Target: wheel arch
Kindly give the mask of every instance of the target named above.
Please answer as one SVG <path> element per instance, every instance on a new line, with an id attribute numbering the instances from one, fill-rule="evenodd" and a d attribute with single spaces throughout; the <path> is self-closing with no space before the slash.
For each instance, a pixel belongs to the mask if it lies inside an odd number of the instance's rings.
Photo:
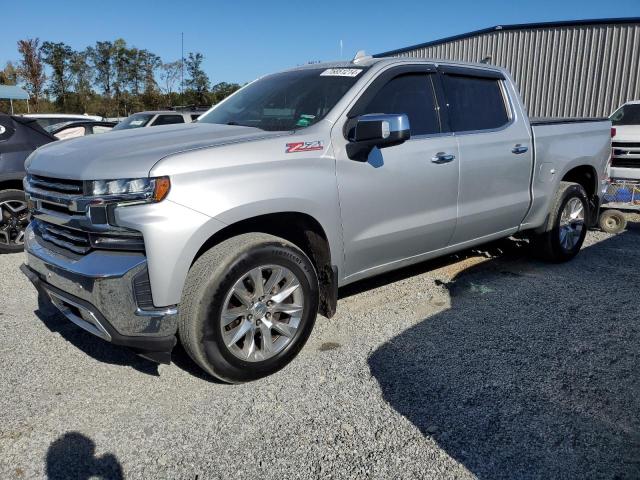
<path id="1" fill-rule="evenodd" d="M 576 183 L 582 186 L 585 190 L 589 203 L 589 218 L 588 222 L 589 226 L 593 226 L 597 222 L 598 216 L 599 201 L 598 192 L 598 176 L 595 168 L 590 165 L 582 165 L 571 168 L 562 178 L 562 181 Z"/>
<path id="2" fill-rule="evenodd" d="M 192 261 L 191 265 L 205 252 L 217 244 L 229 238 L 246 233 L 257 232 L 269 234 L 283 238 L 297 246 L 310 258 L 317 272 L 320 290 L 319 311 L 325 317 L 330 318 L 335 314 L 337 303 L 338 275 L 337 268 L 332 262 L 332 254 L 329 240 L 326 231 L 317 219 L 306 213 L 291 211 L 264 214 L 239 220 L 226 226 L 209 237 L 200 247 Z"/>

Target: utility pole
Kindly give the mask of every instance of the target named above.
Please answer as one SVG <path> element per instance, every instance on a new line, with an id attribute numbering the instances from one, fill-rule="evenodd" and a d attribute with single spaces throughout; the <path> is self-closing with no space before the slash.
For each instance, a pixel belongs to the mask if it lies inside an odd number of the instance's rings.
<path id="1" fill-rule="evenodd" d="M 181 32 L 181 103 L 184 103 L 184 34 L 185 33 Z"/>

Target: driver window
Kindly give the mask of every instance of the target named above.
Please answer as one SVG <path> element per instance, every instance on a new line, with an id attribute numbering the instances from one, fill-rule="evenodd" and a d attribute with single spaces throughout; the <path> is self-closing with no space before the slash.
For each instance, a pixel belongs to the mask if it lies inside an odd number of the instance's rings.
<path id="1" fill-rule="evenodd" d="M 441 133 L 440 124 L 431 77 L 427 74 L 405 74 L 392 79 L 377 93 L 364 110 L 364 114 L 380 113 L 391 114 L 406 114 L 409 118 L 412 136 Z"/>

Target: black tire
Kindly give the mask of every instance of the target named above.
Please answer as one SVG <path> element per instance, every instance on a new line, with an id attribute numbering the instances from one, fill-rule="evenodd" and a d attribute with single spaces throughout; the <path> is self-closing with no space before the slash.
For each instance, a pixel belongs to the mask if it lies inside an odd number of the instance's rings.
<path id="1" fill-rule="evenodd" d="M 622 212 L 618 210 L 612 209 L 606 209 L 601 212 L 599 219 L 599 226 L 601 230 L 607 233 L 614 234 L 620 233 L 626 228 L 627 222 L 626 218 Z"/>
<path id="2" fill-rule="evenodd" d="M 534 236 L 532 240 L 534 251 L 537 256 L 547 261 L 556 263 L 565 262 L 572 259 L 577 255 L 581 248 L 587 233 L 587 226 L 590 221 L 590 212 L 588 198 L 583 187 L 576 183 L 562 181 L 560 185 L 550 209 L 550 213 L 545 232 Z M 568 202 L 573 198 L 577 198 L 582 204 L 584 211 L 585 220 L 576 243 L 572 248 L 566 248 L 562 246 L 560 238 L 560 225 L 561 215 Z"/>
<path id="3" fill-rule="evenodd" d="M 0 191 L 0 254 L 11 253 L 15 253 L 23 251 L 24 230 L 28 223 L 28 212 L 26 209 L 26 202 L 24 192 L 16 189 L 9 189 Z M 25 209 L 18 212 L 11 211 L 7 206 L 14 208 L 20 203 L 24 204 Z M 22 241 L 19 236 L 22 231 Z"/>
<path id="4" fill-rule="evenodd" d="M 249 233 L 230 238 L 213 247 L 202 255 L 192 266 L 187 277 L 180 306 L 179 321 L 179 335 L 185 349 L 192 359 L 204 370 L 218 379 L 230 383 L 241 383 L 267 376 L 283 368 L 296 356 L 306 342 L 313 328 L 318 310 L 319 289 L 317 276 L 312 263 L 306 255 L 294 245 L 282 238 L 260 233 Z M 297 330 L 285 348 L 274 356 L 262 361 L 245 361 L 235 356 L 223 342 L 221 318 L 227 295 L 235 284 L 252 269 L 266 265 L 283 266 L 294 274 L 299 282 L 304 296 L 304 306 Z"/>

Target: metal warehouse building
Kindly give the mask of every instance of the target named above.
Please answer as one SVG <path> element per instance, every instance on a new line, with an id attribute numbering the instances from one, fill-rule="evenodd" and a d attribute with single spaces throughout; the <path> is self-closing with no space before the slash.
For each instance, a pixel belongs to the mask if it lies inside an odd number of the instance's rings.
<path id="1" fill-rule="evenodd" d="M 605 117 L 626 100 L 640 99 L 640 18 L 589 20 L 498 26 L 379 54 L 374 56 L 401 56 L 481 62 L 504 67 L 510 71 L 519 87 L 525 104 L 532 117 Z"/>

